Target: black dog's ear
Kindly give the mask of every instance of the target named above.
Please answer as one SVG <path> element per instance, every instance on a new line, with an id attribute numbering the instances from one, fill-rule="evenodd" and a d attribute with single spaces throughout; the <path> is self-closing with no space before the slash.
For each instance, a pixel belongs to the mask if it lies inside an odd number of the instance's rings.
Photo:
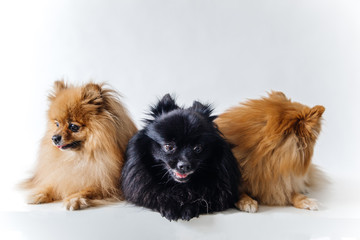
<path id="1" fill-rule="evenodd" d="M 188 108 L 191 110 L 195 111 L 204 115 L 209 118 L 210 121 L 212 121 L 217 117 L 211 115 L 213 111 L 211 104 L 205 104 L 205 105 L 197 101 L 194 101 L 192 107 Z"/>
<path id="2" fill-rule="evenodd" d="M 154 118 L 155 118 L 163 114 L 179 108 L 180 107 L 176 104 L 174 98 L 169 94 L 167 94 L 163 96 L 163 97 L 155 106 L 151 107 L 150 114 L 148 114 Z M 145 121 L 151 121 L 149 122 L 153 121 L 148 119 Z"/>

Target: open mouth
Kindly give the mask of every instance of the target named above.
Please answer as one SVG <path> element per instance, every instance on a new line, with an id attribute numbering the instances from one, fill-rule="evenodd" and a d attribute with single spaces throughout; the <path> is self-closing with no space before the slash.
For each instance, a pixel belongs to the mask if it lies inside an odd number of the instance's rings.
<path id="1" fill-rule="evenodd" d="M 57 148 L 61 150 L 72 149 L 76 148 L 80 146 L 80 141 L 76 141 L 69 144 L 61 145 L 56 145 Z"/>
<path id="2" fill-rule="evenodd" d="M 193 171 L 185 173 L 179 173 L 178 171 L 174 170 L 172 170 L 173 175 L 175 180 L 179 182 L 186 182 L 188 181 L 190 177 L 189 177 L 193 172 Z"/>

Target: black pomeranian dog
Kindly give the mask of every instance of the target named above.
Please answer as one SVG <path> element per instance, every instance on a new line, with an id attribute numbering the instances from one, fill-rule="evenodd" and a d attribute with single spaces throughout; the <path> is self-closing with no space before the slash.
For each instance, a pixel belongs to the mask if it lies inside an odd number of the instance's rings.
<path id="1" fill-rule="evenodd" d="M 238 187 L 240 179 L 240 173 L 235 159 L 228 144 L 222 137 L 213 121 L 215 117 L 211 116 L 212 110 L 209 105 L 204 105 L 196 101 L 187 109 L 177 106 L 173 98 L 167 93 L 151 110 L 150 115 L 154 118 L 146 120 L 147 126 L 132 137 L 128 144 L 126 155 L 127 159 L 122 172 L 122 187 L 125 199 L 132 203 L 157 211 L 164 217 L 171 221 L 180 219 L 189 220 L 202 214 L 225 210 L 229 208 L 234 208 L 238 198 Z"/>

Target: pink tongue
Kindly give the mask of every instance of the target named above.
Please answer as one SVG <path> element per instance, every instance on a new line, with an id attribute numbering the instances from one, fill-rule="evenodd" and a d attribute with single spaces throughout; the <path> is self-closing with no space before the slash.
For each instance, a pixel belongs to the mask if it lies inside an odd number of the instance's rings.
<path id="1" fill-rule="evenodd" d="M 186 178 L 187 176 L 187 174 L 183 174 L 176 172 L 175 171 L 176 176 L 180 178 Z"/>

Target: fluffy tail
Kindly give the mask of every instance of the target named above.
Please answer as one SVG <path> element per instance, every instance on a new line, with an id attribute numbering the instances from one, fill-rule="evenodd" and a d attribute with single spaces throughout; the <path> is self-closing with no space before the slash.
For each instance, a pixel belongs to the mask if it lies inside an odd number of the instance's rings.
<path id="1" fill-rule="evenodd" d="M 21 182 L 16 185 L 17 188 L 26 190 L 30 189 L 34 187 L 34 177 L 30 178 L 29 178 Z"/>
<path id="2" fill-rule="evenodd" d="M 309 168 L 309 173 L 308 175 L 307 184 L 311 190 L 313 190 L 317 191 L 325 188 L 330 182 L 329 178 L 326 175 L 323 171 L 319 169 L 319 167 L 313 164 L 311 164 Z"/>

